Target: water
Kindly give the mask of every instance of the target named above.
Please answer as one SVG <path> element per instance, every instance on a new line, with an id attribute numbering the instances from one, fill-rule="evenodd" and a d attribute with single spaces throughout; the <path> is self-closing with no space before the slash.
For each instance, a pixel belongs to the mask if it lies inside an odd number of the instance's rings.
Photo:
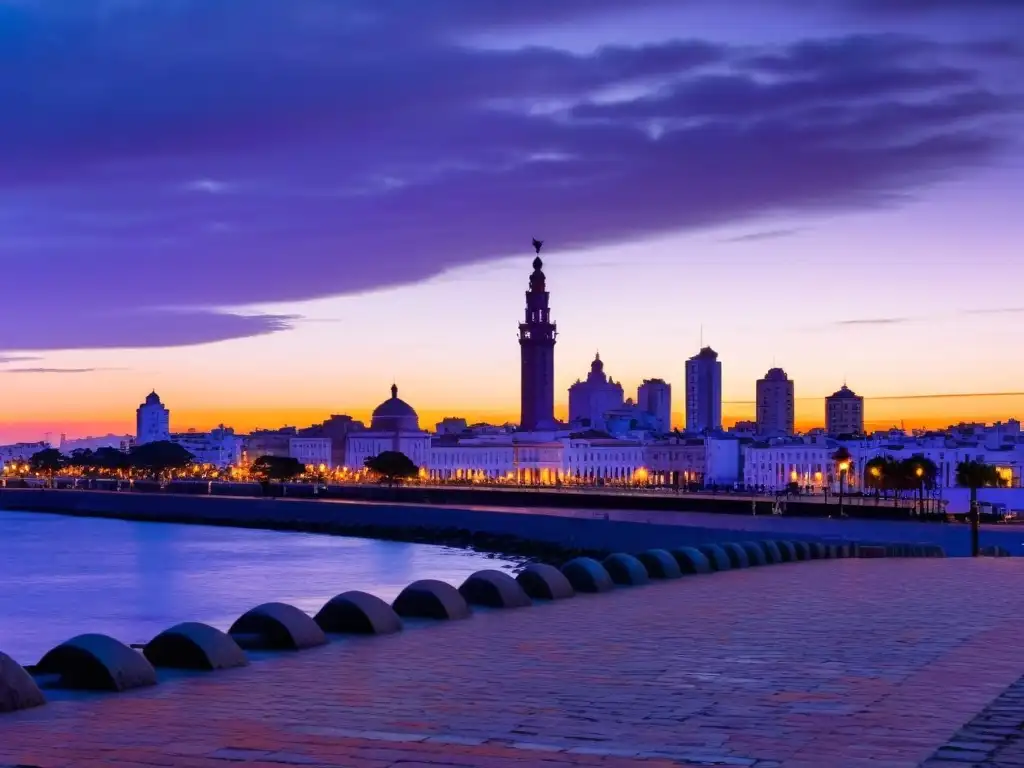
<path id="1" fill-rule="evenodd" d="M 285 601 L 313 614 L 332 596 L 351 589 L 363 590 L 390 601 L 411 581 L 433 577 L 457 586 L 476 569 L 512 567 L 510 561 L 473 552 L 428 545 L 295 533 L 84 518 L 6 511 L 0 513 L 0 650 L 24 665 L 34 663 L 51 647 L 84 632 L 106 633 L 126 643 L 144 643 L 163 630 L 181 621 L 201 621 L 226 630 L 239 615 L 262 602 Z"/>

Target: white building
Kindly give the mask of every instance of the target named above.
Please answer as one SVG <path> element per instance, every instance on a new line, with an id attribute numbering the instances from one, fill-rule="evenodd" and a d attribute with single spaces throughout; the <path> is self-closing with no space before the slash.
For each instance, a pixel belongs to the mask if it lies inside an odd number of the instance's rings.
<path id="1" fill-rule="evenodd" d="M 698 354 L 686 361 L 686 408 L 685 421 L 686 431 L 697 433 L 721 429 L 722 424 L 722 368 L 716 352 L 711 347 L 703 347 Z"/>
<path id="2" fill-rule="evenodd" d="M 785 438 L 751 444 L 746 447 L 743 465 L 743 485 L 753 488 L 763 488 L 768 491 L 786 490 L 792 483 L 796 483 L 801 489 L 820 492 L 827 488 L 835 488 L 838 482 L 836 463 L 833 457 L 841 444 L 832 439 L 820 436 Z M 855 455 L 851 461 L 851 469 L 846 478 L 846 488 L 858 489 L 857 468 L 861 464 Z"/>
<path id="3" fill-rule="evenodd" d="M 637 406 L 639 410 L 651 416 L 657 432 L 664 434 L 671 430 L 671 386 L 662 379 L 657 378 L 653 379 L 645 379 L 638 388 L 637 397 Z"/>
<path id="4" fill-rule="evenodd" d="M 27 462 L 33 454 L 51 447 L 50 443 L 43 441 L 37 442 L 24 442 L 0 446 L 0 464 L 15 462 Z"/>
<path id="5" fill-rule="evenodd" d="M 194 430 L 169 436 L 169 439 L 191 453 L 196 464 L 208 464 L 220 469 L 241 464 L 244 444 L 244 437 L 235 434 L 234 430 L 222 425 L 208 432 L 198 432 Z"/>
<path id="6" fill-rule="evenodd" d="M 418 416 L 414 409 L 398 397 L 397 385 L 392 385 L 390 398 L 379 405 L 373 412 L 369 429 L 353 433 L 347 438 L 346 459 L 348 466 L 358 470 L 363 468 L 365 460 L 387 451 L 403 452 L 417 467 L 425 468 L 429 460 L 431 440 L 431 435 L 419 428 Z"/>
<path id="7" fill-rule="evenodd" d="M 77 450 L 88 450 L 95 451 L 101 448 L 110 448 L 127 452 L 134 442 L 134 435 L 117 435 L 111 434 L 101 437 L 88 437 L 68 440 L 62 433 L 59 448 L 62 454 L 68 455 Z"/>
<path id="8" fill-rule="evenodd" d="M 162 404 L 158 395 L 153 391 L 146 397 L 145 402 L 140 405 L 137 410 L 137 420 L 136 445 L 141 445 L 150 442 L 165 441 L 170 439 L 169 424 L 169 410 Z"/>
<path id="9" fill-rule="evenodd" d="M 771 368 L 764 377 L 756 382 L 756 414 L 758 434 L 765 437 L 791 436 L 795 432 L 795 406 L 794 383 L 781 368 Z"/>
<path id="10" fill-rule="evenodd" d="M 289 439 L 289 456 L 296 459 L 305 466 L 311 466 L 318 467 L 322 465 L 326 468 L 332 468 L 332 439 L 321 437 L 294 437 Z"/>
<path id="11" fill-rule="evenodd" d="M 683 486 L 694 484 L 704 487 L 717 486 L 731 487 L 741 482 L 741 471 L 742 457 L 740 440 L 728 435 L 709 435 L 705 436 L 675 436 L 651 442 L 644 446 L 645 464 L 649 471 L 653 483 L 668 486 Z"/>
<path id="12" fill-rule="evenodd" d="M 835 437 L 842 435 L 852 436 L 864 434 L 864 398 L 851 390 L 844 383 L 840 390 L 825 398 L 826 423 L 825 432 L 829 435 Z"/>
<path id="13" fill-rule="evenodd" d="M 604 367 L 599 355 L 596 354 L 586 381 L 577 380 L 569 389 L 569 424 L 597 429 L 604 429 L 604 418 L 606 413 L 624 407 L 624 393 L 621 384 L 610 379 L 604 372 Z"/>

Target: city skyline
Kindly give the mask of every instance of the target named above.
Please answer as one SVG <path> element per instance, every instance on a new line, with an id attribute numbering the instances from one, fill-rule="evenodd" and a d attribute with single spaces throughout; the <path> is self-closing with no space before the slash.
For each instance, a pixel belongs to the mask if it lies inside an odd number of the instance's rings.
<path id="1" fill-rule="evenodd" d="M 543 259 L 559 335 L 554 376 L 556 416 L 565 419 L 568 386 L 587 372 L 596 349 L 630 397 L 644 378 L 661 377 L 674 388 L 673 424 L 682 426 L 685 363 L 705 342 L 721 355 L 724 423 L 753 418 L 754 382 L 777 365 L 795 382 L 797 429 L 824 425 L 824 398 L 846 383 L 866 400 L 866 427 L 939 426 L 963 420 L 995 421 L 1024 413 L 1024 365 L 1016 354 L 1023 266 L 1013 255 L 1024 235 L 1013 201 L 1024 195 L 1024 159 L 1012 131 L 1020 126 L 1021 12 L 1007 4 L 933 3 L 917 17 L 869 0 L 832 0 L 798 16 L 789 0 L 748 3 L 744 26 L 711 3 L 624 2 L 483 4 L 449 0 L 432 16 L 386 3 L 350 3 L 350 16 L 328 3 L 263 0 L 241 5 L 135 3 L 128 7 L 83 0 L 70 10 L 46 2 L 0 8 L 0 90 L 10 94 L 12 118 L 0 128 L 0 234 L 6 318 L 0 333 L 0 442 L 132 431 L 133 406 L 154 387 L 171 409 L 174 430 L 314 423 L 337 411 L 365 419 L 395 380 L 428 425 L 447 415 L 499 422 L 519 420 L 519 352 L 514 341 L 532 235 L 545 240 Z M 66 73 L 59 86 L 33 78 L 35 60 Z M 364 57 L 383 41 L 404 43 L 384 64 Z"/>

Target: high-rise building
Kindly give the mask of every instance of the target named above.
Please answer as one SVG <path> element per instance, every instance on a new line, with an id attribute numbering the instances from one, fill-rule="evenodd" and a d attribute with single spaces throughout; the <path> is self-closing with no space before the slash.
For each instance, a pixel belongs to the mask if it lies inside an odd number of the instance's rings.
<path id="1" fill-rule="evenodd" d="M 825 398 L 826 420 L 826 431 L 829 436 L 848 435 L 858 435 L 864 433 L 864 398 L 851 390 L 844 384 L 840 390 Z"/>
<path id="2" fill-rule="evenodd" d="M 519 324 L 519 342 L 521 349 L 521 411 L 520 430 L 527 431 L 551 429 L 556 426 L 554 415 L 554 347 L 557 334 L 556 325 L 550 320 L 549 294 L 546 290 L 545 276 L 542 270 L 543 263 L 539 256 L 534 259 L 529 289 L 526 293 L 525 321 Z"/>
<path id="3" fill-rule="evenodd" d="M 569 389 L 569 423 L 603 430 L 605 413 L 622 408 L 624 404 L 624 393 L 621 383 L 616 382 L 604 373 L 603 363 L 597 354 L 591 365 L 591 369 L 585 381 L 577 380 Z"/>
<path id="4" fill-rule="evenodd" d="M 781 368 L 771 368 L 764 377 L 756 382 L 756 411 L 758 435 L 768 437 L 793 435 L 795 430 L 795 408 L 794 383 Z"/>
<path id="5" fill-rule="evenodd" d="M 721 429 L 722 421 L 722 396 L 721 363 L 718 359 L 718 355 L 711 347 L 703 347 L 698 354 L 686 361 L 686 403 L 685 426 L 688 432 L 703 432 Z"/>
<path id="6" fill-rule="evenodd" d="M 637 405 L 640 410 L 653 416 L 658 431 L 665 434 L 671 430 L 671 386 L 662 379 L 656 378 L 654 379 L 645 379 L 638 389 L 637 396 Z"/>
<path id="7" fill-rule="evenodd" d="M 169 424 L 169 411 L 162 403 L 159 396 L 153 391 L 146 397 L 145 402 L 140 405 L 137 410 L 137 419 L 136 444 L 140 445 L 150 442 L 165 441 L 170 439 Z"/>

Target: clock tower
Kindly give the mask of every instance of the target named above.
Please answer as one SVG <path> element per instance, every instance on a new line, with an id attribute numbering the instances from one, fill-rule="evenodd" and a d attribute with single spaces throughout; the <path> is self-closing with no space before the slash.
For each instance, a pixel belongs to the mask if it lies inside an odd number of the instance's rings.
<path id="1" fill-rule="evenodd" d="M 557 334 L 556 325 L 550 320 L 549 298 L 542 269 L 543 263 L 538 254 L 533 263 L 534 270 L 530 277 L 529 289 L 526 293 L 525 321 L 519 324 L 519 342 L 521 350 L 521 415 L 520 430 L 527 431 L 554 429 L 556 425 L 554 417 L 554 349 Z"/>

